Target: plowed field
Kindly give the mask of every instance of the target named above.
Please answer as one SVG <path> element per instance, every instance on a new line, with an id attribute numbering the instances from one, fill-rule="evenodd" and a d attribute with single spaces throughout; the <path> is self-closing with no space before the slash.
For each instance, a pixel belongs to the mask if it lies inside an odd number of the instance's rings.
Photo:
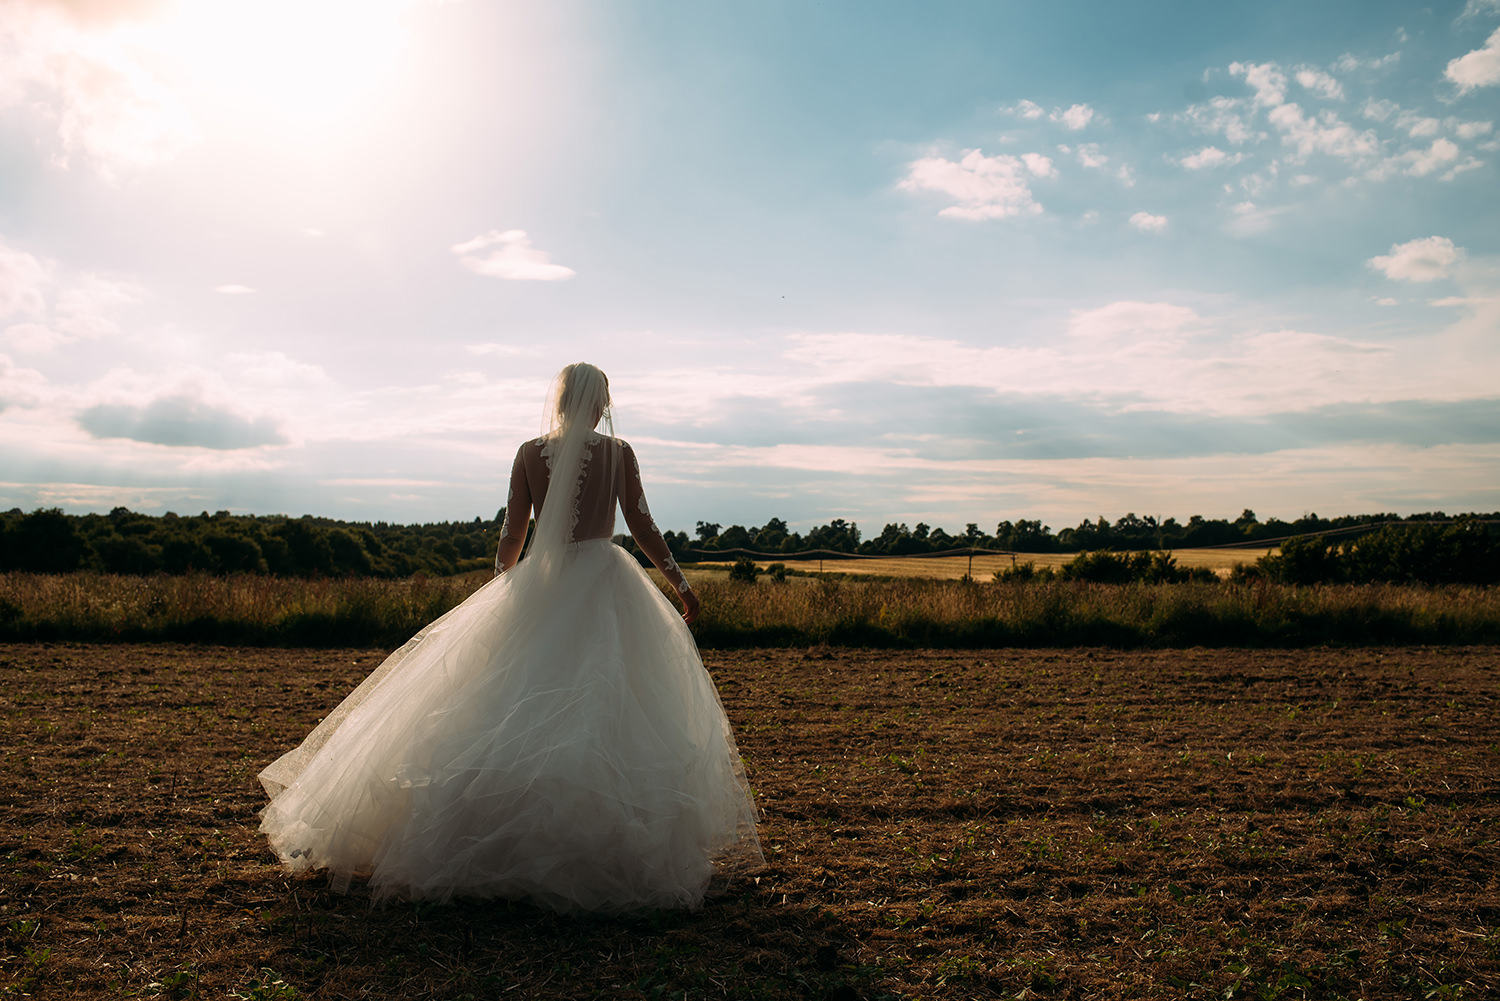
<path id="1" fill-rule="evenodd" d="M 0 991 L 41 997 L 454 998 L 1304 997 L 1475 998 L 1500 996 L 1500 650 L 1492 648 L 1119 652 L 1095 650 L 893 653 L 829 649 L 708 653 L 762 807 L 766 868 L 723 885 L 698 912 L 566 919 L 506 901 L 372 908 L 363 889 L 334 896 L 320 877 L 286 878 L 256 832 L 257 770 L 299 738 L 382 658 L 380 652 L 129 646 L 0 646 L 0 924 Z"/>

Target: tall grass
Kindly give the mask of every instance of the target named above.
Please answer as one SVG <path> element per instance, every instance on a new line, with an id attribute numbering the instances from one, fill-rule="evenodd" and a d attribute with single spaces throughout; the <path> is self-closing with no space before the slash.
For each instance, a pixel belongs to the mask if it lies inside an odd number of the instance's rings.
<path id="1" fill-rule="evenodd" d="M 714 577 L 697 583 L 704 610 L 693 630 L 704 647 L 831 645 L 879 647 L 1104 646 L 1266 646 L 1500 643 L 1500 588 L 1400 585 L 1284 585 L 1262 580 L 1247 583 L 1109 584 L 1075 581 L 985 582 L 793 578 L 785 583 L 738 583 Z M 397 581 L 358 578 L 309 580 L 257 576 L 215 577 L 206 575 L 137 577 L 81 573 L 61 575 L 0 574 L 0 640 L 171 641 L 284 646 L 395 646 L 476 590 L 489 574 Z"/>
<path id="2" fill-rule="evenodd" d="M 57 575 L 20 573 L 0 573 L 0 637 L 11 640 L 142 641 L 173 641 L 276 646 L 394 646 L 461 601 L 489 579 L 489 572 L 452 577 L 385 580 L 370 578 L 307 579 L 246 575 L 220 577 L 203 574 L 141 577 L 81 572 Z"/>
<path id="3" fill-rule="evenodd" d="M 715 647 L 826 644 L 881 647 L 1077 646 L 1267 646 L 1489 643 L 1500 641 L 1500 589 L 1382 585 L 1295 587 L 1263 581 L 1248 583 L 1111 584 L 1071 581 L 973 583 L 907 579 L 876 582 L 822 580 L 756 585 L 709 582 L 700 588 L 704 611 L 695 629 L 701 645 Z"/>

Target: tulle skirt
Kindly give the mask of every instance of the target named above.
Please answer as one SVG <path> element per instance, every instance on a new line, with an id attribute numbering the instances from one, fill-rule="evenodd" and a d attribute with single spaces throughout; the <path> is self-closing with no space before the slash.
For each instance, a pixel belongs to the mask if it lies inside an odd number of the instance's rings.
<path id="1" fill-rule="evenodd" d="M 442 901 L 454 895 L 527 899 L 560 912 L 697 906 L 716 872 L 761 862 L 755 815 L 739 754 L 716 690 L 677 611 L 626 552 L 601 538 L 573 545 L 553 581 L 538 581 L 522 564 L 486 585 L 395 652 L 297 747 L 259 774 L 271 799 L 260 824 L 283 863 L 292 870 L 325 869 L 340 890 L 355 876 L 367 877 L 375 895 Z"/>

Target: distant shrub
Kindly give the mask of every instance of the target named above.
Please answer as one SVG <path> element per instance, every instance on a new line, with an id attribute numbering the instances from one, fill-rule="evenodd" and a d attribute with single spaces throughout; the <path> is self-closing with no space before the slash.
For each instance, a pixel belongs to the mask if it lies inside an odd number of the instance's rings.
<path id="1" fill-rule="evenodd" d="M 1092 582 L 1121 584 L 1130 582 L 1134 576 L 1136 555 L 1103 551 L 1083 553 L 1060 569 L 1061 579 Z"/>
<path id="2" fill-rule="evenodd" d="M 1169 553 L 1153 552 L 1118 553 L 1103 551 L 1082 554 L 1061 569 L 1062 579 L 1114 584 L 1139 583 L 1179 583 L 1189 579 L 1188 573 L 1176 566 L 1175 560 Z"/>
<path id="3" fill-rule="evenodd" d="M 1443 527 L 1428 525 L 1409 527 L 1390 526 L 1340 545 L 1340 562 L 1344 578 L 1353 583 L 1380 582 L 1400 583 L 1417 582 L 1440 584 L 1500 584 L 1500 540 L 1482 524 L 1469 521 Z"/>
<path id="4" fill-rule="evenodd" d="M 765 571 L 773 583 L 784 584 L 788 577 L 788 570 L 785 564 L 780 562 L 770 564 Z"/>
<path id="5" fill-rule="evenodd" d="M 1219 577 L 1207 567 L 1184 568 L 1179 566 L 1171 553 L 1166 551 L 1122 553 L 1102 551 L 1082 554 L 1058 571 L 1060 579 L 1113 584 L 1174 584 L 1190 582 L 1216 583 Z"/>
<path id="6" fill-rule="evenodd" d="M 747 556 L 741 556 L 733 564 L 729 572 L 729 580 L 753 584 L 761 571 L 755 562 Z"/>
<path id="7" fill-rule="evenodd" d="M 1036 581 L 1049 581 L 1057 578 L 1054 570 L 1050 567 L 1037 568 L 1033 562 L 1017 563 L 1011 567 L 996 570 L 993 576 L 995 581 L 999 582 L 1022 583 Z"/>
<path id="8" fill-rule="evenodd" d="M 1268 575 L 1262 564 L 1265 558 L 1255 563 L 1240 563 L 1235 565 L 1230 572 L 1229 581 L 1236 584 L 1246 584 L 1266 580 Z"/>
<path id="9" fill-rule="evenodd" d="M 1279 554 L 1262 557 L 1256 568 L 1267 577 L 1280 583 L 1299 585 L 1331 583 L 1405 583 L 1482 585 L 1500 583 L 1500 539 L 1482 523 L 1461 522 L 1447 526 L 1388 526 L 1358 538 L 1335 543 L 1322 536 L 1295 537 L 1282 544 Z"/>
<path id="10" fill-rule="evenodd" d="M 1337 552 L 1324 537 L 1310 537 L 1298 536 L 1287 540 L 1280 548 L 1280 553 L 1260 558 L 1258 565 L 1267 577 L 1280 583 L 1302 585 L 1337 581 L 1342 577 Z"/>

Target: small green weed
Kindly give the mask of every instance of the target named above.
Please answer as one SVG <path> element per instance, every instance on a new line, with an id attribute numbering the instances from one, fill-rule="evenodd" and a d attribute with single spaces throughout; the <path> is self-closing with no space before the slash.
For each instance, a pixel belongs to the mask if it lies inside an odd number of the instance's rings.
<path id="1" fill-rule="evenodd" d="M 262 968 L 259 972 L 259 976 L 250 980 L 246 986 L 236 991 L 231 992 L 229 996 L 244 1001 L 299 1001 L 301 996 L 297 989 L 288 983 L 272 969 Z"/>
<path id="2" fill-rule="evenodd" d="M 184 998 L 196 993 L 199 976 L 198 971 L 191 962 L 181 963 L 175 970 L 162 976 L 160 980 L 147 984 L 147 989 L 167 998 Z"/>

